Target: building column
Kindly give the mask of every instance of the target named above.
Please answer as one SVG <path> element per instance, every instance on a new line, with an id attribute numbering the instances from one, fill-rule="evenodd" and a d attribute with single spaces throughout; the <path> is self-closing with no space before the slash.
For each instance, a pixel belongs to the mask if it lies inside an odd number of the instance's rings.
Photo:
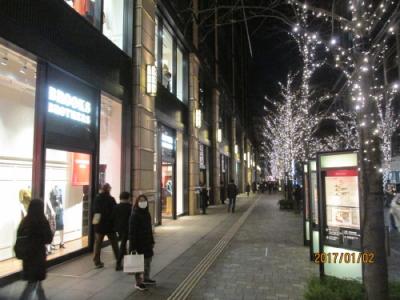
<path id="1" fill-rule="evenodd" d="M 212 169 L 212 195 L 214 199 L 215 204 L 221 204 L 220 195 L 220 148 L 220 144 L 217 139 L 218 132 L 219 126 L 219 104 L 220 92 L 215 88 L 213 88 L 212 97 L 212 112 L 211 125 L 212 129 L 211 142 Z"/>
<path id="2" fill-rule="evenodd" d="M 241 162 L 242 162 L 240 171 L 241 173 L 241 180 L 239 188 L 240 188 L 241 192 L 243 192 L 245 191 L 245 187 L 247 183 L 246 178 L 247 159 L 247 154 L 245 144 L 245 137 L 244 132 L 245 131 L 241 130 L 240 143 L 241 158 Z M 246 160 L 244 160 L 244 156 L 246 156 Z"/>
<path id="3" fill-rule="evenodd" d="M 197 199 L 196 190 L 199 185 L 199 174 L 200 170 L 199 159 L 199 135 L 198 130 L 195 125 L 196 121 L 196 111 L 199 107 L 199 61 L 195 53 L 190 53 L 189 94 L 189 119 L 188 123 L 189 141 L 189 189 L 188 193 L 189 199 L 189 215 L 193 215 L 198 213 L 199 211 L 197 208 Z"/>
<path id="4" fill-rule="evenodd" d="M 230 126 L 231 131 L 230 150 L 230 154 L 231 158 L 230 163 L 229 169 L 230 167 L 230 174 L 231 178 L 235 180 L 235 184 L 239 186 L 239 183 L 237 179 L 236 167 L 237 161 L 237 156 L 238 156 L 235 151 L 236 139 L 236 118 L 232 117 Z"/>
<path id="5" fill-rule="evenodd" d="M 133 103 L 133 122 L 132 141 L 133 139 L 132 154 L 132 193 L 134 198 L 141 194 L 146 194 L 149 200 L 149 209 L 152 216 L 152 220 L 154 220 L 155 208 L 156 181 L 154 169 L 155 145 L 155 136 L 156 132 L 155 117 L 155 97 L 146 94 L 146 64 L 154 65 L 155 35 L 155 11 L 156 5 L 153 0 L 137 0 L 135 3 L 135 37 L 133 45 Z"/>

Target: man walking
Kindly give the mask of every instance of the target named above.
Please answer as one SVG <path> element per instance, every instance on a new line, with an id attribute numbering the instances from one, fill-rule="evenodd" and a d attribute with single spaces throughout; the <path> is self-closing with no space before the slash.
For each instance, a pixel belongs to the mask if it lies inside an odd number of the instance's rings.
<path id="1" fill-rule="evenodd" d="M 122 271 L 122 261 L 124 256 L 127 252 L 127 245 L 129 229 L 129 220 L 132 210 L 132 206 L 130 197 L 130 193 L 125 191 L 120 194 L 120 203 L 115 206 L 113 214 L 114 226 L 115 231 L 118 233 L 118 237 L 120 241 L 119 251 L 116 266 L 116 271 Z"/>
<path id="2" fill-rule="evenodd" d="M 231 179 L 229 184 L 228 185 L 227 189 L 229 201 L 228 212 L 230 212 L 234 213 L 235 211 L 235 207 L 236 197 L 238 193 L 238 189 L 236 185 L 235 184 L 233 179 Z"/>
<path id="3" fill-rule="evenodd" d="M 105 183 L 102 188 L 102 192 L 96 196 L 94 204 L 94 215 L 93 220 L 95 236 L 94 251 L 94 256 L 93 260 L 96 268 L 103 268 L 105 263 L 101 262 L 100 255 L 103 240 L 106 234 L 111 244 L 112 248 L 116 259 L 118 259 L 118 244 L 116 235 L 113 226 L 113 210 L 116 205 L 116 200 L 110 195 L 111 187 L 109 183 Z"/>

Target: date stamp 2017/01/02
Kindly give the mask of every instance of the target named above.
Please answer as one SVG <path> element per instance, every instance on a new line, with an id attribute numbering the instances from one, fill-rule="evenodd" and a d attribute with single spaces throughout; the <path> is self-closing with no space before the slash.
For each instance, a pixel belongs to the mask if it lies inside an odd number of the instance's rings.
<path id="1" fill-rule="evenodd" d="M 364 264 L 371 264 L 375 262 L 375 254 L 372 252 L 339 252 L 330 252 L 326 253 L 322 252 L 314 253 L 314 262 L 318 264 L 330 263 L 347 264 L 363 263 Z"/>

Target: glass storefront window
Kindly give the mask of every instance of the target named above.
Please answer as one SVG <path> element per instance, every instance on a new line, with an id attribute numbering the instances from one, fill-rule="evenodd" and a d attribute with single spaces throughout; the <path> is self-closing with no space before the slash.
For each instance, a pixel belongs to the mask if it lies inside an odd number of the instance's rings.
<path id="1" fill-rule="evenodd" d="M 103 7 L 103 34 L 108 38 L 116 45 L 121 49 L 123 48 L 123 31 L 124 9 L 124 0 L 104 0 Z"/>
<path id="2" fill-rule="evenodd" d="M 49 245 L 47 251 L 50 259 L 75 251 L 88 246 L 89 222 L 89 208 L 91 173 L 91 157 L 89 154 L 50 149 L 46 149 L 45 185 L 44 204 L 45 210 L 45 214 L 55 234 L 51 245 Z"/>
<path id="3" fill-rule="evenodd" d="M 122 104 L 119 102 L 102 94 L 101 101 L 100 139 L 100 150 L 99 183 L 101 187 L 106 182 L 111 185 L 112 189 L 111 193 L 116 200 L 119 201 L 120 188 L 121 184 L 121 147 L 122 125 Z"/>
<path id="4" fill-rule="evenodd" d="M 182 101 L 185 99 L 183 99 L 184 89 L 183 91 L 184 83 L 184 70 L 183 55 L 182 51 L 178 46 L 177 51 L 177 93 L 176 95 L 178 99 Z"/>
<path id="5" fill-rule="evenodd" d="M 162 82 L 163 86 L 167 88 L 170 92 L 173 92 L 173 76 L 174 72 L 173 67 L 173 40 L 172 36 L 165 27 L 164 29 L 163 27 L 162 46 Z"/>
<path id="6" fill-rule="evenodd" d="M 86 19 L 92 24 L 95 24 L 95 16 L 96 0 L 65 0 L 73 9 Z"/>
<path id="7" fill-rule="evenodd" d="M 31 198 L 32 172 L 33 144 L 36 77 L 36 63 L 28 58 L 0 45 L 0 188 L 2 192 L 2 201 L 0 201 L 0 276 L 18 271 L 21 267 L 20 261 L 15 259 L 13 248 L 15 241 L 16 231 L 21 220 L 26 214 Z"/>

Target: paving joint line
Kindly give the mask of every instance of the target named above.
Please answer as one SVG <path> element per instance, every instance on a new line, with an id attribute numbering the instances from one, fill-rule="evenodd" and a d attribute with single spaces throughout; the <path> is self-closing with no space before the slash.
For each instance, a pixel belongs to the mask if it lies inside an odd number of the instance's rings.
<path id="1" fill-rule="evenodd" d="M 230 242 L 234 236 L 244 223 L 255 207 L 261 197 L 258 195 L 254 202 L 242 215 L 228 231 L 223 236 L 220 240 L 214 247 L 201 261 L 192 271 L 173 292 L 166 300 L 173 300 L 177 299 L 182 300 L 187 298 L 193 290 L 204 275 Z"/>

